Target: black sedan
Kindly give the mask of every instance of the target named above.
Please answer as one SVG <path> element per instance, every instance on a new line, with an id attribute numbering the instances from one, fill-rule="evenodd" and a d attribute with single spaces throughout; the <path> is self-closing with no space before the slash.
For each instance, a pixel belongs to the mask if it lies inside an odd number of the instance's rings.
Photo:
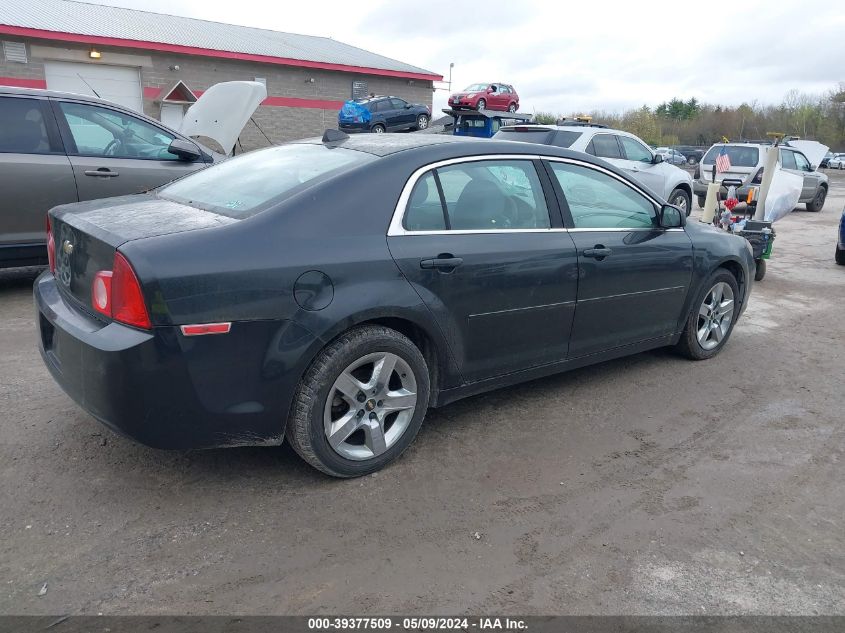
<path id="1" fill-rule="evenodd" d="M 375 471 L 399 456 L 413 440 L 429 407 L 438 407 L 473 394 L 661 346 L 673 346 L 692 359 L 712 358 L 725 345 L 750 296 L 754 264 L 747 241 L 698 222 L 687 224 L 684 214 L 600 159 L 555 147 L 439 136 L 395 135 L 352 137 L 330 130 L 324 137 L 244 154 L 146 194 L 56 207 L 50 211 L 48 240 L 51 266 L 35 283 L 40 348 L 45 363 L 60 386 L 92 415 L 111 428 L 151 447 L 192 448 L 290 443 L 305 460 L 326 473 L 344 478 Z"/>

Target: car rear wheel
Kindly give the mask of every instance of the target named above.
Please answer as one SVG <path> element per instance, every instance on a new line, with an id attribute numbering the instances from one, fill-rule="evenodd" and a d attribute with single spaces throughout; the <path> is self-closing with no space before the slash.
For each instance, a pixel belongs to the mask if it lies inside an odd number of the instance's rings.
<path id="1" fill-rule="evenodd" d="M 380 124 L 377 124 L 373 126 L 371 131 L 374 133 L 383 133 L 386 131 L 384 125 Z"/>
<path id="2" fill-rule="evenodd" d="M 845 265 L 845 249 L 841 248 L 837 245 L 835 253 L 835 260 L 837 264 L 841 265 Z"/>
<path id="3" fill-rule="evenodd" d="M 486 109 L 486 100 L 484 99 L 479 99 L 478 103 L 477 104 L 477 110 L 482 110 Z"/>
<path id="4" fill-rule="evenodd" d="M 422 114 L 417 117 L 416 130 L 423 130 L 427 128 L 429 123 L 429 119 L 427 115 Z"/>
<path id="5" fill-rule="evenodd" d="M 408 338 L 396 331 L 382 326 L 361 326 L 348 331 L 325 348 L 316 358 L 302 379 L 296 394 L 285 434 L 294 449 L 305 461 L 323 472 L 336 477 L 356 477 L 378 470 L 398 457 L 413 441 L 426 414 L 430 390 L 430 379 L 427 365 L 420 351 Z"/>
<path id="6" fill-rule="evenodd" d="M 715 356 L 723 347 L 731 334 L 738 312 L 737 300 L 739 296 L 737 280 L 729 271 L 719 267 L 711 276 L 704 285 L 687 319 L 685 328 L 677 345 L 677 350 L 686 357 L 695 360 L 703 360 Z"/>
<path id="7" fill-rule="evenodd" d="M 826 198 L 827 193 L 827 189 L 823 186 L 821 186 L 812 201 L 806 205 L 808 211 L 815 212 L 819 212 L 823 208 Z"/>
<path id="8" fill-rule="evenodd" d="M 508 112 L 513 113 L 515 113 L 517 110 L 517 106 L 515 103 L 511 103 L 508 107 Z"/>
<path id="9" fill-rule="evenodd" d="M 681 209 L 688 218 L 691 212 L 691 195 L 682 189 L 675 189 L 670 196 L 669 203 Z"/>

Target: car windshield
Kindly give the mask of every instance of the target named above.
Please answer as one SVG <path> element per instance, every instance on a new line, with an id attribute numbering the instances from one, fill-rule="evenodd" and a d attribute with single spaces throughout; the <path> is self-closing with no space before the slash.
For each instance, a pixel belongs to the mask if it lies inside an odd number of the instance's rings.
<path id="1" fill-rule="evenodd" d="M 758 147 L 721 145 L 715 145 L 710 148 L 702 161 L 704 163 L 710 164 L 714 163 L 723 146 L 726 148 L 726 152 L 733 167 L 753 167 L 757 165 L 759 160 L 759 151 Z"/>
<path id="2" fill-rule="evenodd" d="M 373 160 L 373 155 L 357 151 L 314 144 L 290 144 L 248 153 L 192 174 L 160 189 L 157 194 L 162 198 L 238 219 L 250 217 L 298 192 L 304 185 Z"/>
<path id="3" fill-rule="evenodd" d="M 472 84 L 464 89 L 464 92 L 474 92 L 487 90 L 488 84 L 479 83 L 475 84 Z"/>

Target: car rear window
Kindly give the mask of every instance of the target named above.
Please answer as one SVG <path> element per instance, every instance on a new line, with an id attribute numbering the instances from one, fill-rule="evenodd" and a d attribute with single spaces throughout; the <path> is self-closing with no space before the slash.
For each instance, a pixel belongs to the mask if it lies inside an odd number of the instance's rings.
<path id="1" fill-rule="evenodd" d="M 755 147 L 714 145 L 707 152 L 701 162 L 710 164 L 715 163 L 716 159 L 723 146 L 725 147 L 732 166 L 737 167 L 753 167 L 757 165 L 759 161 L 759 149 Z"/>
<path id="2" fill-rule="evenodd" d="M 314 144 L 290 144 L 252 152 L 228 160 L 185 177 L 158 190 L 158 195 L 165 199 L 238 219 L 250 217 L 295 194 L 306 186 L 375 159 L 372 155 L 363 152 Z"/>
<path id="3" fill-rule="evenodd" d="M 509 125 L 500 129 L 495 138 L 502 140 L 529 142 L 568 148 L 581 136 L 580 132 L 540 129 L 535 130 L 515 129 Z"/>

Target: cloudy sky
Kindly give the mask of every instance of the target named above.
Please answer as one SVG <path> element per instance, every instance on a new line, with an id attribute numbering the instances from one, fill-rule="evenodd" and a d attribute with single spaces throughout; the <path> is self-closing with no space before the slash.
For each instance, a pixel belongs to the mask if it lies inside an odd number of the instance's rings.
<path id="1" fill-rule="evenodd" d="M 100 3 L 283 31 L 326 36 L 441 73 L 448 79 L 450 61 L 455 64 L 452 74 L 454 90 L 478 81 L 500 81 L 514 84 L 521 97 L 521 110 L 568 114 L 595 109 L 613 111 L 659 103 L 676 96 L 726 104 L 747 102 L 778 103 L 789 90 L 823 94 L 845 80 L 845 13 L 840 2 L 739 0 L 733 2 L 638 0 L 571 3 L 586 8 L 581 12 L 564 2 L 520 0 L 487 0 L 472 3 L 425 0 L 421 3 L 398 0 L 321 0 L 317 2 L 232 0 L 93 0 Z M 445 106 L 446 90 L 435 92 L 435 109 Z"/>

